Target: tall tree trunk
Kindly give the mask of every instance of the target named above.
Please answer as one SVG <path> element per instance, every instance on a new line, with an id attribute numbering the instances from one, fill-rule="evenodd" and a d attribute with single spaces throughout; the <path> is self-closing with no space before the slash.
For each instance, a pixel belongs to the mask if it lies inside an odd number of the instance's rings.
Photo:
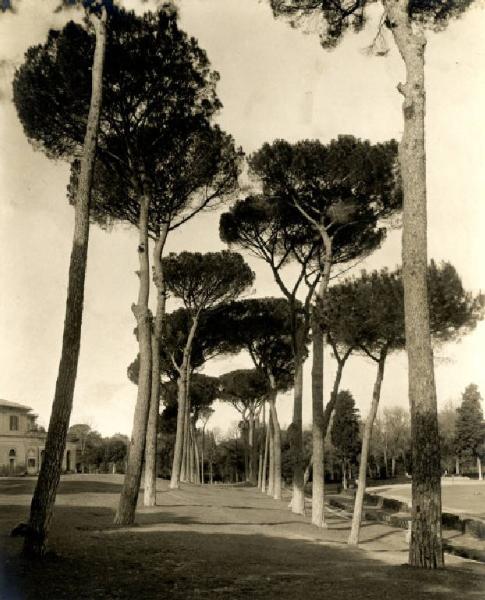
<path id="1" fill-rule="evenodd" d="M 150 282 L 148 246 L 148 218 L 150 201 L 149 196 L 145 193 L 140 201 L 139 232 L 139 241 L 138 250 L 140 267 L 139 274 L 139 287 L 138 304 L 131 306 L 137 322 L 139 346 L 139 370 L 137 399 L 135 408 L 127 469 L 114 522 L 119 525 L 128 525 L 134 522 L 142 471 L 148 417 L 150 402 L 152 357 L 151 338 L 151 316 L 148 306 Z"/>
<path id="2" fill-rule="evenodd" d="M 268 414 L 268 422 L 266 425 L 266 429 L 265 444 L 263 461 L 262 476 L 261 489 L 262 493 L 266 493 L 267 483 L 268 462 L 269 446 L 270 442 L 269 421 L 270 417 Z"/>
<path id="3" fill-rule="evenodd" d="M 455 462 L 455 473 L 456 475 L 460 475 L 460 461 L 458 457 L 456 457 Z"/>
<path id="4" fill-rule="evenodd" d="M 270 378 L 271 386 L 271 390 L 269 398 L 269 402 L 272 426 L 273 426 L 273 444 L 274 448 L 273 453 L 274 466 L 273 475 L 273 499 L 281 500 L 282 463 L 281 458 L 281 431 L 278 418 L 276 406 L 276 399 L 277 393 L 275 379 L 271 376 Z"/>
<path id="5" fill-rule="evenodd" d="M 418 25 L 413 29 L 409 16 L 409 0 L 384 0 L 393 37 L 405 64 L 406 72 L 406 83 L 398 88 L 404 98 L 403 106 L 404 128 L 399 151 L 404 200 L 403 217 L 403 276 L 406 344 L 408 360 L 409 397 L 411 413 L 411 430 L 413 457 L 412 498 L 412 521 L 409 560 L 410 565 L 425 568 L 438 568 L 444 566 L 441 519 L 441 473 L 436 392 L 430 331 L 427 286 L 427 216 L 426 193 L 425 116 L 425 95 L 424 56 L 426 41 L 422 29 Z"/>
<path id="6" fill-rule="evenodd" d="M 387 347 L 384 347 L 381 352 L 378 363 L 378 369 L 374 386 L 371 407 L 365 423 L 362 442 L 361 456 L 360 460 L 358 486 L 355 501 L 352 523 L 348 543 L 356 546 L 359 542 L 359 536 L 361 524 L 366 483 L 367 462 L 373 426 L 377 412 L 380 396 L 382 383 L 384 375 L 384 369 L 387 352 Z"/>
<path id="7" fill-rule="evenodd" d="M 170 489 L 176 489 L 179 487 L 182 463 L 182 457 L 184 438 L 185 416 L 186 408 L 185 410 L 186 399 L 187 375 L 184 370 L 180 374 L 177 383 L 178 391 L 177 395 L 178 407 L 176 433 L 170 485 Z"/>
<path id="8" fill-rule="evenodd" d="M 393 479 L 395 477 L 396 469 L 396 458 L 393 456 L 391 459 L 391 475 Z"/>
<path id="9" fill-rule="evenodd" d="M 324 512 L 324 442 L 326 431 L 324 427 L 324 355 L 325 337 L 320 323 L 325 303 L 325 298 L 329 282 L 332 263 L 332 241 L 322 223 L 319 232 L 323 243 L 324 251 L 321 262 L 323 266 L 321 277 L 312 314 L 312 337 L 313 353 L 312 376 L 312 497 L 312 523 L 318 527 L 325 527 Z"/>
<path id="10" fill-rule="evenodd" d="M 303 361 L 301 357 L 295 357 L 294 395 L 293 420 L 290 426 L 290 444 L 293 462 L 293 491 L 291 505 L 292 512 L 298 514 L 305 514 L 304 483 L 304 468 L 302 459 L 303 453 L 302 412 L 303 376 Z"/>
<path id="11" fill-rule="evenodd" d="M 146 436 L 145 451 L 144 498 L 144 506 L 156 506 L 156 467 L 157 445 L 157 434 L 160 400 L 160 355 L 165 317 L 166 297 L 166 288 L 162 264 L 163 251 L 168 234 L 168 224 L 165 224 L 160 232 L 156 241 L 153 253 L 153 261 L 154 279 L 157 291 L 157 304 L 152 336 L 152 369 L 150 405 Z"/>
<path id="12" fill-rule="evenodd" d="M 188 401 L 188 394 L 190 367 L 190 358 L 193 341 L 197 330 L 200 312 L 198 312 L 194 317 L 184 350 L 181 367 L 178 368 L 179 375 L 178 384 L 178 407 L 176 436 L 170 485 L 170 489 L 178 489 L 181 476 L 182 454 L 184 439 L 185 420 Z"/>
<path id="13" fill-rule="evenodd" d="M 478 455 L 476 459 L 477 463 L 478 479 L 480 482 L 483 478 L 482 473 L 482 467 L 481 460 L 479 456 Z"/>
<path id="14" fill-rule="evenodd" d="M 249 472 L 251 485 L 257 486 L 257 454 L 256 437 L 255 416 L 254 411 L 251 411 L 249 417 L 249 450 L 250 468 Z"/>
<path id="15" fill-rule="evenodd" d="M 268 421 L 269 445 L 269 464 L 268 483 L 266 492 L 268 496 L 273 496 L 274 492 L 275 470 L 275 459 L 274 429 L 271 412 L 270 413 Z"/>
<path id="16" fill-rule="evenodd" d="M 257 435 L 258 441 L 258 488 L 260 489 L 262 488 L 263 470 L 263 454 L 264 450 L 263 446 L 264 436 L 265 414 L 265 405 L 263 402 L 263 416 L 262 425 L 258 427 L 258 437 Z"/>
<path id="17" fill-rule="evenodd" d="M 89 237 L 89 217 L 92 180 L 102 99 L 102 84 L 106 39 L 106 9 L 102 8 L 101 17 L 89 13 L 89 19 L 95 30 L 96 40 L 92 68 L 92 89 L 75 205 L 75 221 L 68 279 L 68 285 L 62 347 L 54 398 L 45 447 L 45 451 L 31 505 L 28 531 L 24 540 L 23 553 L 27 556 L 42 556 L 45 552 L 62 465 L 72 407 L 80 347 L 86 266 Z"/>
<path id="18" fill-rule="evenodd" d="M 347 490 L 348 489 L 347 480 L 347 467 L 346 462 L 344 459 L 342 462 L 342 484 L 343 490 Z"/>
<path id="19" fill-rule="evenodd" d="M 205 459 L 205 428 L 206 424 L 204 422 L 202 429 L 201 451 L 201 462 L 200 467 L 201 471 L 201 484 L 204 485 L 205 483 L 204 461 Z"/>

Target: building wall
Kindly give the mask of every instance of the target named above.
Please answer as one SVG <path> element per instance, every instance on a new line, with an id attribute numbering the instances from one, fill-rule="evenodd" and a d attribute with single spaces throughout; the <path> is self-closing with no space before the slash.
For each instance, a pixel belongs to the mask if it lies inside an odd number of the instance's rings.
<path id="1" fill-rule="evenodd" d="M 25 433 L 30 429 L 31 418 L 28 417 L 27 412 L 15 409 L 3 407 L 0 410 L 0 435 L 16 435 Z M 18 416 L 19 426 L 17 431 L 10 431 L 10 416 Z"/>
<path id="2" fill-rule="evenodd" d="M 45 445 L 45 435 L 34 436 L 29 434 L 13 436 L 14 435 L 0 435 L 0 468 L 4 471 L 25 471 L 29 474 L 38 474 L 43 456 L 42 455 Z M 74 471 L 76 463 L 76 444 L 71 442 L 67 442 L 64 454 L 62 468 L 63 471 Z M 16 451 L 14 456 L 12 451 Z"/>

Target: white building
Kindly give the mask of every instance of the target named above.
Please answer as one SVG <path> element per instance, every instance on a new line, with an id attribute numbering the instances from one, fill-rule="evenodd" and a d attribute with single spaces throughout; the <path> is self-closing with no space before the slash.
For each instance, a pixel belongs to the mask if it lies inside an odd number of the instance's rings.
<path id="1" fill-rule="evenodd" d="M 37 415 L 33 414 L 31 408 L 17 403 L 0 399 L 0 475 L 28 474 L 33 475 L 38 473 L 43 459 L 45 442 L 47 434 L 43 431 L 39 431 L 36 423 Z M 64 455 L 62 469 L 67 472 L 75 470 L 76 458 L 76 444 L 68 440 Z"/>

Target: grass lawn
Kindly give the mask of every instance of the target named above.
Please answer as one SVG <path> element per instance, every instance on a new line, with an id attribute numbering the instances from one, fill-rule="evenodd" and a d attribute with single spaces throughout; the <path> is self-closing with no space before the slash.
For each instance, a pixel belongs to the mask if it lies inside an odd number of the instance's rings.
<path id="1" fill-rule="evenodd" d="M 449 478 L 443 481 L 442 490 L 442 496 L 443 510 L 454 514 L 467 515 L 480 518 L 485 519 L 485 481 L 462 480 Z M 385 486 L 370 489 L 369 492 L 378 494 L 410 503 L 411 501 L 411 484 L 400 484 L 393 486 Z"/>
<path id="2" fill-rule="evenodd" d="M 121 484 L 120 476 L 64 476 L 60 487 L 50 540 L 55 553 L 42 562 L 32 564 L 18 557 L 22 540 L 8 536 L 11 528 L 26 518 L 34 481 L 29 479 L 0 479 L 0 596 L 1 600 L 114 599 L 210 599 L 237 600 L 258 598 L 283 600 L 329 598 L 333 600 L 379 600 L 480 599 L 485 594 L 485 565 L 450 557 L 447 570 L 430 572 L 405 567 L 406 549 L 403 532 L 378 523 L 364 523 L 361 548 L 352 550 L 344 544 L 349 532 L 349 520 L 333 513 L 328 514 L 328 530 L 318 530 L 309 523 L 309 518 L 292 514 L 287 508 L 288 500 L 277 502 L 250 488 L 222 486 L 184 486 L 179 490 L 169 491 L 166 482 L 160 481 L 156 508 L 139 508 L 136 527 L 113 528 L 112 521 Z"/>

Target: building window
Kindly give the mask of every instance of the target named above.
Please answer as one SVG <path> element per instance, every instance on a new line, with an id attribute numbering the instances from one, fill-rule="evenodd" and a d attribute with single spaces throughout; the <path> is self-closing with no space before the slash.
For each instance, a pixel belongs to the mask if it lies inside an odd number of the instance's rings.
<path id="1" fill-rule="evenodd" d="M 16 450 L 14 449 L 10 449 L 9 453 L 9 457 L 14 457 L 15 459 L 16 455 Z"/>
<path id="2" fill-rule="evenodd" d="M 28 461 L 28 467 L 31 468 L 35 468 L 35 464 L 36 464 L 35 458 L 29 458 Z"/>
<path id="3" fill-rule="evenodd" d="M 18 431 L 19 427 L 19 417 L 15 415 L 11 415 L 13 416 L 10 416 L 10 431 Z"/>

